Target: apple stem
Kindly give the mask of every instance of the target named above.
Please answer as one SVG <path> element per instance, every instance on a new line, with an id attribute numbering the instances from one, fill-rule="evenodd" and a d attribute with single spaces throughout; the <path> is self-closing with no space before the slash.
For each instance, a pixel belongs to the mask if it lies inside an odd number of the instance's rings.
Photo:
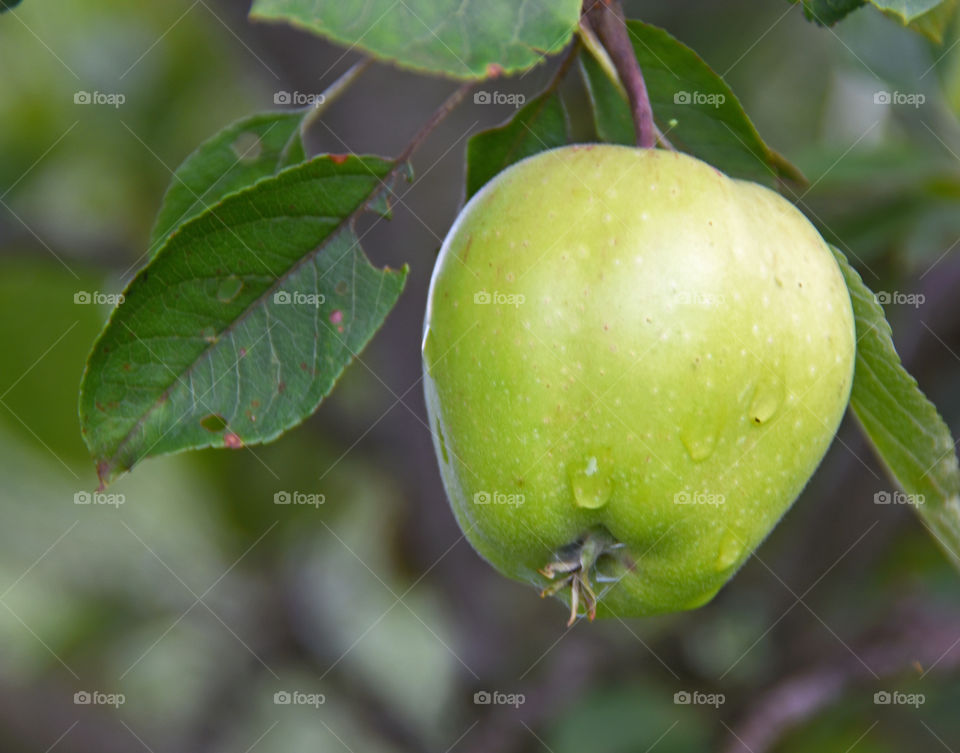
<path id="1" fill-rule="evenodd" d="M 652 108 L 642 72 L 633 49 L 620 0 L 584 0 L 583 15 L 588 21 L 611 59 L 627 95 L 635 128 L 637 145 L 643 148 L 655 148 L 659 135 L 665 145 L 669 145 L 660 133 L 654 121 Z"/>

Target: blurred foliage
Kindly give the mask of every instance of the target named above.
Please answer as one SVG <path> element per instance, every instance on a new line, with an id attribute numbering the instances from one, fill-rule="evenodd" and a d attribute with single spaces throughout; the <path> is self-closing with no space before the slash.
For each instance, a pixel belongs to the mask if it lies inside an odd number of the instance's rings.
<path id="1" fill-rule="evenodd" d="M 419 324 L 432 257 L 462 197 L 464 145 L 467 135 L 509 117 L 514 108 L 466 103 L 439 133 L 391 227 L 364 239 L 372 257 L 412 261 L 411 277 L 399 310 L 316 417 L 271 446 L 150 460 L 111 489 L 124 503 L 76 505 L 74 495 L 93 492 L 97 480 L 79 433 L 75 401 L 85 355 L 105 320 L 105 307 L 74 304 L 78 291 L 117 292 L 140 260 L 172 170 L 202 141 L 241 115 L 269 108 L 273 90 L 326 86 L 342 52 L 297 32 L 247 25 L 244 2 L 139 4 L 91 0 L 50 6 L 30 1 L 0 18 L 0 123 L 0 681 L 0 739 L 5 753 L 45 750 L 109 753 L 148 746 L 155 751 L 490 751 L 731 751 L 739 727 L 781 684 L 812 669 L 853 665 L 873 636 L 896 628 L 897 669 L 860 678 L 782 737 L 774 751 L 895 751 L 959 746 L 956 574 L 905 505 L 873 505 L 874 493 L 891 488 L 852 425 L 846 426 L 805 494 L 753 559 L 713 603 L 695 612 L 645 621 L 580 623 L 567 633 L 563 608 L 495 575 L 464 543 L 442 495 L 419 395 Z M 960 424 L 960 318 L 957 307 L 960 176 L 960 27 L 953 25 L 940 49 L 875 11 L 858 11 L 827 31 L 781 2 L 628 3 L 628 14 L 665 28 L 703 57 L 736 93 L 764 139 L 803 169 L 811 185 L 787 192 L 852 260 L 871 289 L 925 296 L 922 306 L 888 304 L 896 346 L 957 437 Z M 443 97 L 418 77 L 376 66 L 315 126 L 314 141 L 390 154 Z M 585 93 L 576 69 L 560 91 L 573 124 L 583 124 Z M 496 86 L 533 98 L 550 73 L 539 69 Z M 922 706 L 875 705 L 873 693 L 892 689 L 926 696 Z M 78 91 L 125 94 L 121 108 L 74 105 Z M 121 708 L 73 703 L 81 691 L 125 694 Z M 474 704 L 475 692 L 525 695 L 520 707 Z M 722 706 L 673 703 L 682 691 L 724 694 Z M 277 692 L 324 695 L 323 705 L 275 703 Z M 323 495 L 323 504 L 276 505 L 275 494 Z M 381 142 L 360 141 L 369 123 L 385 133 Z M 943 658 L 914 668 L 912 661 L 939 648 Z"/>
<path id="2" fill-rule="evenodd" d="M 133 250 L 144 246 L 144 228 L 151 225 L 171 170 L 213 130 L 266 102 L 265 78 L 247 64 L 246 53 L 203 5 L 186 14 L 188 6 L 181 3 L 136 5 L 116 0 L 63 3 L 56 13 L 49 13 L 42 3 L 26 3 L 4 21 L 0 34 L 0 60 L 8 74 L 0 93 L 0 155 L 0 186 L 16 188 L 10 205 L 29 227 L 39 227 L 45 242 L 96 258 L 104 245 L 128 246 L 131 262 L 141 255 Z M 123 107 L 75 105 L 74 98 L 80 92 L 125 95 Z"/>

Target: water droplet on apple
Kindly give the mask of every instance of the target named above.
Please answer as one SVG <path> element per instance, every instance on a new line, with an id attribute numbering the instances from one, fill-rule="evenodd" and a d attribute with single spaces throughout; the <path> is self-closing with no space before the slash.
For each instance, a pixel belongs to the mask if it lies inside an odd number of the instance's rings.
<path id="1" fill-rule="evenodd" d="M 612 482 L 610 476 L 612 464 L 608 453 L 596 453 L 572 465 L 569 470 L 569 477 L 574 498 L 575 504 L 579 507 L 587 509 L 598 509 L 604 506 L 609 500 L 612 490 Z"/>
<path id="2" fill-rule="evenodd" d="M 749 410 L 749 420 L 755 424 L 762 424 L 769 420 L 777 411 L 783 399 L 784 388 L 782 382 L 778 379 L 769 376 L 761 379 L 755 389 Z"/>
<path id="3" fill-rule="evenodd" d="M 743 543 L 739 538 L 731 533 L 728 533 L 722 541 L 719 550 L 715 565 L 717 571 L 723 571 L 734 565 L 741 558 L 743 551 Z"/>
<path id="4" fill-rule="evenodd" d="M 717 444 L 718 432 L 711 426 L 702 424 L 681 432 L 680 438 L 690 457 L 696 462 L 701 462 L 712 454 Z"/>

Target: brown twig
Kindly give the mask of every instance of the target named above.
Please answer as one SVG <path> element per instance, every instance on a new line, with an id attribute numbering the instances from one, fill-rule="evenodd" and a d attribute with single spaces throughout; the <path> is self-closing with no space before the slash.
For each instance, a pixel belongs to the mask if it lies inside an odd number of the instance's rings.
<path id="1" fill-rule="evenodd" d="M 364 211 L 368 210 L 387 193 L 393 194 L 392 185 L 396 177 L 407 169 L 410 158 L 435 129 L 463 100 L 476 83 L 471 81 L 461 85 L 450 95 L 421 127 L 411 140 L 397 156 L 394 160 L 394 165 L 381 180 L 380 186 L 374 191 L 360 209 L 353 213 L 347 220 L 351 222 Z"/>
<path id="2" fill-rule="evenodd" d="M 306 116 L 301 124 L 301 134 L 305 133 L 317 118 L 321 116 L 331 104 L 343 94 L 373 63 L 373 58 L 365 57 L 353 65 L 323 92 L 323 101 Z"/>
<path id="3" fill-rule="evenodd" d="M 954 671 L 960 664 L 960 650 L 957 643 L 957 615 L 947 616 L 919 613 L 915 608 L 905 605 L 901 608 L 902 616 L 888 618 L 885 634 L 856 645 L 856 659 L 847 656 L 822 663 L 776 684 L 751 706 L 749 713 L 731 730 L 731 738 L 723 753 L 764 753 L 772 748 L 786 732 L 802 723 L 837 701 L 845 693 L 856 687 L 868 688 L 878 678 L 891 679 L 919 668 L 923 675 L 934 669 L 940 672 Z"/>
<path id="4" fill-rule="evenodd" d="M 620 0 L 584 0 L 583 15 L 588 21 L 608 54 L 627 93 L 635 128 L 637 145 L 646 148 L 652 148 L 656 145 L 658 130 L 655 124 L 645 81 L 630 40 Z"/>
<path id="5" fill-rule="evenodd" d="M 396 158 L 397 165 L 402 165 L 409 160 L 412 155 L 433 131 L 462 101 L 473 87 L 476 82 L 467 82 L 458 87 L 441 105 L 423 125 L 404 149 Z"/>

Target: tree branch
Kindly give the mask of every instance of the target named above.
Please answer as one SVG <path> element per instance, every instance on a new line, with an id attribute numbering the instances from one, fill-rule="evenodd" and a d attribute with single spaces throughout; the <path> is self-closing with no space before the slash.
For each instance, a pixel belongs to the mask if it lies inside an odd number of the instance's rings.
<path id="1" fill-rule="evenodd" d="M 477 82 L 469 81 L 460 86 L 450 95 L 421 127 L 402 151 L 394 159 L 394 165 L 381 180 L 381 184 L 349 221 L 351 221 L 363 211 L 367 211 L 386 194 L 393 195 L 392 185 L 396 177 L 407 169 L 410 158 L 442 121 L 459 105 Z"/>
<path id="2" fill-rule="evenodd" d="M 460 86 L 448 97 L 419 130 L 405 148 L 396 158 L 397 165 L 401 165 L 409 160 L 412 155 L 440 123 L 459 105 L 477 82 L 469 81 Z"/>
<path id="3" fill-rule="evenodd" d="M 785 679 L 772 687 L 751 707 L 749 712 L 731 731 L 731 738 L 723 753 L 766 753 L 791 729 L 803 723 L 840 699 L 843 694 L 857 687 L 868 688 L 878 676 L 888 681 L 917 668 L 927 668 L 922 674 L 935 668 L 941 672 L 955 670 L 960 663 L 960 647 L 957 642 L 957 615 L 924 614 L 908 605 L 900 607 L 901 615 L 886 619 L 884 634 L 856 645 L 856 659 L 846 656 L 823 662 L 806 671 Z"/>

